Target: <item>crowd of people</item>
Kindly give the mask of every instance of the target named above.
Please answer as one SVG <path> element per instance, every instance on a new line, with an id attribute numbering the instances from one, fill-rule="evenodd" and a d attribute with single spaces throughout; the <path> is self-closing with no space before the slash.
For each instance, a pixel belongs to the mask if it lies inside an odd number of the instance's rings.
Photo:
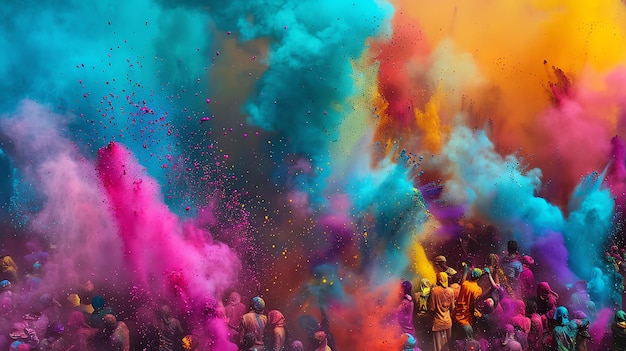
<path id="1" fill-rule="evenodd" d="M 0 351 L 34 350 L 47 351 L 103 351 L 156 350 L 160 351 L 213 350 L 211 336 L 202 335 L 184 313 L 165 303 L 143 309 L 141 301 L 133 304 L 130 296 L 117 296 L 105 287 L 100 288 L 90 280 L 70 289 L 55 288 L 49 284 L 44 285 L 46 272 L 55 264 L 50 263 L 52 255 L 33 242 L 29 242 L 26 256 L 1 255 L 0 264 Z M 286 318 L 278 309 L 266 311 L 265 300 L 259 296 L 252 297 L 249 304 L 243 304 L 241 294 L 231 290 L 222 300 L 207 308 L 206 318 L 221 320 L 229 341 L 240 350 L 262 350 L 329 351 L 332 344 L 327 327 L 316 321 L 307 331 L 308 339 L 298 340 L 287 338 Z"/>
<path id="2" fill-rule="evenodd" d="M 508 241 L 506 252 L 501 255 L 489 254 L 485 264 L 472 267 L 463 261 L 461 273 L 448 266 L 446 256 L 435 256 L 436 283 L 432 284 L 426 279 L 421 279 L 419 288 L 413 291 L 409 280 L 401 283 L 402 301 L 398 310 L 398 322 L 404 332 L 416 337 L 420 350 L 471 350 L 536 351 L 547 350 L 570 351 L 605 350 L 626 350 L 626 313 L 622 310 L 623 272 L 624 250 L 618 250 L 616 245 L 608 251 L 606 268 L 592 267 L 589 281 L 579 280 L 565 286 L 565 293 L 558 294 L 547 281 L 536 281 L 534 272 L 535 264 L 533 257 L 519 254 L 517 241 Z M 602 315 L 610 314 L 609 322 L 599 326 L 592 335 L 589 322 L 597 320 L 602 323 Z"/>
<path id="3" fill-rule="evenodd" d="M 450 266 L 446 256 L 440 255 L 431 259 L 437 275 L 435 283 L 416 276 L 415 289 L 412 280 L 402 280 L 398 287 L 398 304 L 393 320 L 398 333 L 389 337 L 401 345 L 400 350 L 474 350 L 536 351 L 541 350 L 575 351 L 598 350 L 626 350 L 626 313 L 622 309 L 623 283 L 622 273 L 626 273 L 626 252 L 614 245 L 607 250 L 605 267 L 591 267 L 589 281 L 579 280 L 565 286 L 565 290 L 553 289 L 550 282 L 535 280 L 534 270 L 539 269 L 532 257 L 520 254 L 516 241 L 509 241 L 506 252 L 489 254 L 483 265 L 463 261 L 457 269 Z M 90 280 L 71 291 L 49 291 L 41 286 L 43 270 L 50 255 L 42 250 L 32 250 L 19 261 L 28 268 L 21 271 L 12 256 L 4 255 L 0 261 L 0 350 L 84 351 L 119 350 L 148 350 L 173 351 L 210 349 L 169 304 L 163 304 L 137 318 L 116 309 L 116 305 L 108 302 Z M 339 351 L 334 343 L 327 316 L 307 329 L 306 338 L 298 340 L 289 328 L 296 325 L 277 309 L 268 309 L 262 296 L 255 296 L 246 304 L 238 292 L 230 291 L 218 304 L 213 316 L 223 321 L 228 339 L 241 351 Z M 604 324 L 592 331 L 594 321 Z"/>

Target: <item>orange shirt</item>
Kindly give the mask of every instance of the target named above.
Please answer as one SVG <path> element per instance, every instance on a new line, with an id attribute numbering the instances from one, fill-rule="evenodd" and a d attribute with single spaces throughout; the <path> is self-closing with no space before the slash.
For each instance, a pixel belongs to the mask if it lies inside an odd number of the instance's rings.
<path id="1" fill-rule="evenodd" d="M 438 331 L 450 329 L 452 326 L 451 311 L 453 311 L 455 303 L 454 298 L 454 291 L 450 288 L 445 288 L 439 285 L 432 288 L 428 304 L 428 310 L 434 312 L 432 331 Z"/>
<path id="2" fill-rule="evenodd" d="M 482 294 L 482 289 L 478 285 L 476 281 L 468 281 L 463 282 L 456 301 L 456 306 L 454 312 L 454 320 L 461 325 L 472 325 L 474 321 L 474 311 L 476 299 Z"/>

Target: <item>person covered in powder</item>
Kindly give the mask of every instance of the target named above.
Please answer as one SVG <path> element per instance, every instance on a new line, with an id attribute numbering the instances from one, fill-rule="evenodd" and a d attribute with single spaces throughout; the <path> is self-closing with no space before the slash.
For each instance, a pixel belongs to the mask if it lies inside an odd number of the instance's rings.
<path id="1" fill-rule="evenodd" d="M 491 280 L 493 280 L 497 286 L 506 286 L 506 277 L 503 271 L 499 265 L 500 263 L 500 259 L 498 255 L 494 253 L 490 253 L 487 260 L 487 264 L 485 272 L 489 271 L 491 275 L 484 274 L 478 282 L 479 286 L 485 291 L 489 291 L 493 286 Z"/>
<path id="2" fill-rule="evenodd" d="M 589 320 L 586 318 L 573 320 L 569 320 L 569 314 L 567 308 L 563 306 L 558 306 L 555 311 L 554 318 L 556 324 L 553 331 L 554 339 L 554 345 L 558 351 L 577 351 L 576 342 L 579 329 L 585 327 L 589 324 Z"/>
<path id="3" fill-rule="evenodd" d="M 105 299 L 99 295 L 95 295 L 92 300 L 92 306 L 94 310 L 90 316 L 89 321 L 88 321 L 91 326 L 95 328 L 101 329 L 104 325 L 103 319 L 105 315 L 110 314 L 114 314 L 111 308 L 105 305 Z"/>
<path id="4" fill-rule="evenodd" d="M 437 283 L 431 290 L 428 309 L 433 314 L 432 329 L 434 351 L 448 350 L 450 346 L 452 326 L 451 310 L 452 312 L 455 306 L 454 293 L 452 289 L 448 287 L 448 278 L 446 272 L 439 272 L 437 275 Z"/>
<path id="5" fill-rule="evenodd" d="M 595 304 L 598 309 L 600 309 L 606 305 L 608 296 L 608 292 L 606 288 L 606 283 L 601 269 L 597 267 L 593 267 L 591 271 L 591 278 L 587 284 L 587 290 L 589 294 L 591 299 Z"/>
<path id="6" fill-rule="evenodd" d="M 595 312 L 596 310 L 595 305 L 587 291 L 587 282 L 584 280 L 578 280 L 573 284 L 573 288 L 574 292 L 571 294 L 569 302 L 568 309 L 574 311 L 583 311 L 586 315 L 591 316 L 595 316 Z"/>
<path id="7" fill-rule="evenodd" d="M 5 255 L 0 261 L 0 266 L 1 270 L 0 275 L 0 280 L 7 280 L 14 284 L 18 282 L 19 279 L 18 268 L 11 256 Z"/>
<path id="8" fill-rule="evenodd" d="M 501 332 L 502 334 L 501 340 L 501 344 L 499 350 L 504 351 L 523 351 L 525 350 L 520 342 L 516 340 L 515 335 L 515 330 L 514 326 L 510 324 L 506 324 Z"/>
<path id="9" fill-rule="evenodd" d="M 314 351 L 332 351 L 332 350 L 328 345 L 328 341 L 327 336 L 325 331 L 318 331 L 314 334 L 314 338 L 316 342 Z"/>
<path id="10" fill-rule="evenodd" d="M 284 347 L 286 340 L 285 316 L 281 312 L 277 310 L 273 310 L 268 313 L 268 324 L 267 341 L 265 344 L 271 347 L 271 351 L 284 351 Z"/>
<path id="11" fill-rule="evenodd" d="M 95 351 L 94 340 L 99 330 L 90 327 L 86 322 L 84 314 L 80 311 L 74 311 L 70 313 L 67 322 L 67 331 L 68 349 L 74 351 Z"/>
<path id="12" fill-rule="evenodd" d="M 475 320 L 476 302 L 482 293 L 482 289 L 478 286 L 477 282 L 483 271 L 477 268 L 473 268 L 469 275 L 470 280 L 465 280 L 461 286 L 458 297 L 455 302 L 455 308 L 453 314 L 453 339 L 461 339 L 465 333 L 464 328 L 469 327 L 473 327 Z M 464 273 L 467 274 L 468 266 L 464 264 Z"/>
<path id="13" fill-rule="evenodd" d="M 289 348 L 289 351 L 304 351 L 304 347 L 303 343 L 299 340 L 294 340 L 291 344 Z"/>
<path id="14" fill-rule="evenodd" d="M 559 295 L 552 290 L 548 282 L 541 282 L 537 284 L 537 313 L 541 316 L 545 334 L 548 335 L 542 341 L 545 347 L 550 347 L 553 343 L 553 330 L 555 325 L 555 321 L 554 317 L 558 303 Z"/>
<path id="15" fill-rule="evenodd" d="M 540 315 L 544 315 L 548 318 L 552 318 L 556 309 L 559 297 L 557 293 L 552 290 L 548 282 L 541 282 L 537 284 L 537 311 Z"/>
<path id="16" fill-rule="evenodd" d="M 535 300 L 529 300 L 526 304 L 526 314 L 529 318 L 531 322 L 530 332 L 528 333 L 528 337 L 529 351 L 540 351 L 542 348 L 542 342 L 544 329 L 543 328 L 543 322 L 541 316 L 537 312 L 537 304 Z"/>
<path id="17" fill-rule="evenodd" d="M 527 255 L 523 255 L 521 258 L 522 267 L 522 271 L 519 276 L 520 290 L 522 299 L 526 300 L 530 298 L 535 296 L 536 292 L 536 283 L 533 271 L 532 272 L 531 268 L 534 264 L 534 260 L 531 256 Z"/>
<path id="18" fill-rule="evenodd" d="M 36 349 L 40 342 L 40 338 L 37 336 L 36 332 L 25 323 L 23 321 L 14 323 L 10 332 L 9 337 L 14 340 L 19 341 L 25 344 L 32 349 Z"/>
<path id="19" fill-rule="evenodd" d="M 130 332 L 128 326 L 122 321 L 118 321 L 114 315 L 110 314 L 106 314 L 103 319 L 104 325 L 104 334 L 108 337 L 109 343 L 109 351 L 130 351 Z"/>
<path id="20" fill-rule="evenodd" d="M 617 351 L 626 351 L 626 313 L 622 310 L 618 310 L 615 314 L 614 321 L 611 325 L 612 337 L 612 350 Z"/>
<path id="21" fill-rule="evenodd" d="M 405 280 L 401 282 L 401 301 L 399 306 L 396 312 L 397 318 L 398 323 L 403 333 L 408 333 L 416 337 L 415 330 L 413 321 L 414 307 L 414 303 L 412 295 L 412 282 Z"/>
<path id="22" fill-rule="evenodd" d="M 243 315 L 240 330 L 240 339 L 242 344 L 243 338 L 246 334 L 250 334 L 254 335 L 254 348 L 258 351 L 264 351 L 264 343 L 263 339 L 264 335 L 265 327 L 268 321 L 267 316 L 263 314 L 265 307 L 265 302 L 261 297 L 257 296 L 251 300 L 250 312 Z"/>
<path id="23" fill-rule="evenodd" d="M 523 270 L 523 266 L 521 262 L 521 257 L 519 254 L 517 241 L 513 240 L 509 240 L 507 244 L 507 250 L 508 254 L 500 259 L 500 266 L 504 272 L 507 279 L 507 289 L 511 294 L 513 296 L 517 298 L 521 295 L 519 288 L 519 276 Z"/>
<path id="24" fill-rule="evenodd" d="M 162 305 L 157 312 L 157 327 L 159 342 L 159 351 L 180 351 L 182 346 L 181 340 L 184 335 L 183 329 L 179 320 L 173 316 L 171 308 L 167 305 Z"/>
<path id="25" fill-rule="evenodd" d="M 225 314 L 227 321 L 229 339 L 233 342 L 237 342 L 237 340 L 239 333 L 239 329 L 241 325 L 241 321 L 243 316 L 246 312 L 246 307 L 241 301 L 241 297 L 238 292 L 232 291 L 229 295 L 226 301 L 225 310 Z"/>
<path id="26" fill-rule="evenodd" d="M 421 349 L 417 347 L 417 339 L 412 335 L 408 333 L 403 333 L 401 336 L 401 349 L 399 350 L 406 351 L 421 351 Z"/>

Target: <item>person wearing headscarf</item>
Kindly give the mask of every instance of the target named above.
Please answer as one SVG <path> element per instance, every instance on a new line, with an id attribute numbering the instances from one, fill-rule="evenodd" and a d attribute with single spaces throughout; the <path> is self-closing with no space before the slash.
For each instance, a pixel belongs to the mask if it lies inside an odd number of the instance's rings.
<path id="1" fill-rule="evenodd" d="M 230 294 L 226 302 L 225 309 L 225 315 L 227 320 L 228 332 L 230 340 L 234 342 L 236 338 L 239 333 L 239 328 L 241 325 L 241 321 L 243 316 L 246 312 L 246 307 L 241 301 L 241 295 L 237 292 L 233 291 Z"/>
<path id="2" fill-rule="evenodd" d="M 417 351 L 421 350 L 417 347 L 417 342 L 416 338 L 412 335 L 408 333 L 405 333 L 401 335 L 401 350 L 404 351 Z"/>
<path id="3" fill-rule="evenodd" d="M 579 280 L 573 284 L 574 292 L 571 294 L 569 307 L 574 311 L 580 310 L 584 312 L 589 315 L 595 315 L 595 305 L 587 291 L 587 282 L 584 280 Z"/>
<path id="4" fill-rule="evenodd" d="M 327 336 L 325 332 L 323 331 L 317 331 L 314 335 L 315 345 L 315 347 L 314 351 L 332 351 L 327 342 Z"/>
<path id="5" fill-rule="evenodd" d="M 587 290 L 589 294 L 592 301 L 594 302 L 598 309 L 600 309 L 606 305 L 608 293 L 606 289 L 606 285 L 603 274 L 601 269 L 597 267 L 593 267 L 591 271 L 591 278 L 587 284 Z"/>
<path id="6" fill-rule="evenodd" d="M 526 316 L 530 318 L 531 324 L 530 331 L 528 335 L 529 351 L 539 351 L 542 349 L 543 327 L 543 322 L 541 316 L 537 312 L 537 303 L 533 300 L 529 300 L 526 304 Z"/>
<path id="7" fill-rule="evenodd" d="M 428 308 L 427 306 L 428 300 L 431 290 L 431 285 L 430 281 L 426 278 L 421 278 L 419 286 L 419 290 L 416 294 L 417 314 L 422 314 L 426 313 Z"/>
<path id="8" fill-rule="evenodd" d="M 553 318 L 555 309 L 556 309 L 559 297 L 557 293 L 552 290 L 547 282 L 541 282 L 537 284 L 537 312 L 541 315 L 546 315 L 549 319 Z"/>
<path id="9" fill-rule="evenodd" d="M 413 321 L 414 306 L 414 302 L 412 296 L 412 282 L 404 280 L 401 284 L 401 301 L 396 313 L 398 323 L 403 333 L 408 333 L 416 337 Z"/>
<path id="10" fill-rule="evenodd" d="M 448 350 L 451 339 L 452 322 L 451 313 L 455 306 L 454 293 L 448 285 L 448 275 L 444 272 L 437 273 L 437 284 L 431 290 L 428 309 L 432 312 L 433 316 L 432 328 L 434 351 Z"/>
<path id="11" fill-rule="evenodd" d="M 14 284 L 18 282 L 18 268 L 12 257 L 7 255 L 3 257 L 0 261 L 0 266 L 1 270 L 0 275 L 0 280 L 7 280 Z"/>
<path id="12" fill-rule="evenodd" d="M 93 341 L 98 331 L 97 329 L 91 327 L 86 323 L 84 314 L 79 311 L 74 311 L 70 313 L 67 322 L 67 329 L 69 345 L 67 349 L 78 351 L 94 351 L 95 349 Z"/>
<path id="13" fill-rule="evenodd" d="M 531 326 L 531 322 L 530 318 L 526 316 L 526 304 L 521 300 L 513 300 L 512 302 L 514 311 L 514 315 L 510 319 L 511 324 L 516 328 L 524 332 L 527 338 L 530 331 Z"/>
<path id="14" fill-rule="evenodd" d="M 267 316 L 263 314 L 265 307 L 265 302 L 261 297 L 257 296 L 251 300 L 250 312 L 243 315 L 240 330 L 240 337 L 242 341 L 245 335 L 250 334 L 254 334 L 254 347 L 259 351 L 264 351 L 264 344 L 263 339 L 265 328 L 268 321 Z"/>
<path id="15" fill-rule="evenodd" d="M 269 335 L 269 340 L 268 347 L 271 346 L 273 351 L 283 351 L 286 340 L 285 317 L 280 311 L 276 310 L 272 310 L 267 314 L 268 320 L 268 327 L 270 328 Z"/>
<path id="16" fill-rule="evenodd" d="M 521 295 L 522 299 L 527 299 L 535 296 L 536 292 L 536 283 L 535 279 L 534 274 L 530 267 L 534 264 L 534 260 L 531 256 L 525 255 L 520 258 L 522 265 L 522 271 L 519 276 L 519 280 Z"/>
<path id="17" fill-rule="evenodd" d="M 626 313 L 622 310 L 618 310 L 615 314 L 614 321 L 611 326 L 613 343 L 612 341 L 613 348 L 611 349 L 614 351 L 626 351 Z"/>
<path id="18" fill-rule="evenodd" d="M 554 343 L 556 346 L 556 350 L 561 351 L 577 351 L 576 345 L 577 335 L 580 328 L 585 327 L 589 324 L 589 320 L 587 318 L 574 320 L 569 320 L 569 314 L 567 308 L 563 306 L 560 306 L 555 309 L 554 319 L 556 323 L 553 331 L 554 339 Z"/>
<path id="19" fill-rule="evenodd" d="M 506 324 L 502 332 L 501 345 L 500 351 L 522 351 L 524 350 L 521 343 L 515 339 L 515 330 L 514 326 L 510 324 Z"/>
<path id="20" fill-rule="evenodd" d="M 179 351 L 182 345 L 181 342 L 184 332 L 179 320 L 172 315 L 171 308 L 167 305 L 162 305 L 157 312 L 158 321 L 157 323 L 157 327 L 159 342 L 159 351 Z"/>

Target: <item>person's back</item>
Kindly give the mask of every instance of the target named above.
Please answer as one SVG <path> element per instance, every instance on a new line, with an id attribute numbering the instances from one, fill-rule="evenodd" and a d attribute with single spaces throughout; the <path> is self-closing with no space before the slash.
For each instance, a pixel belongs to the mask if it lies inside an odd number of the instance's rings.
<path id="1" fill-rule="evenodd" d="M 279 310 L 273 310 L 268 313 L 268 326 L 271 330 L 268 331 L 269 340 L 268 344 L 268 348 L 271 347 L 271 351 L 283 351 L 286 339 L 285 321 L 285 317 Z"/>
<path id="2" fill-rule="evenodd" d="M 229 335 L 234 336 L 239 332 L 239 328 L 241 324 L 242 317 L 246 312 L 246 306 L 241 302 L 241 298 L 240 294 L 236 292 L 232 292 L 227 299 L 227 303 L 224 308 L 226 317 L 228 320 Z"/>
<path id="3" fill-rule="evenodd" d="M 263 339 L 266 325 L 268 321 L 267 317 L 263 313 L 265 306 L 265 302 L 261 297 L 257 296 L 252 299 L 251 306 L 251 311 L 243 315 L 241 323 L 241 331 L 242 335 L 253 334 L 254 336 L 254 347 L 258 349 L 259 351 L 264 350 L 264 343 Z"/>
<path id="4" fill-rule="evenodd" d="M 455 303 L 455 308 L 453 316 L 454 321 L 462 326 L 469 325 L 473 325 L 474 321 L 474 316 L 475 302 L 482 293 L 482 289 L 478 286 L 477 281 L 482 274 L 481 269 L 474 268 L 471 273 L 470 280 L 466 280 L 462 285 Z"/>
<path id="5" fill-rule="evenodd" d="M 501 258 L 500 266 L 504 273 L 507 279 L 507 283 L 509 286 L 511 292 L 516 295 L 521 293 L 517 290 L 519 289 L 518 283 L 519 277 L 523 270 L 523 266 L 518 252 L 517 242 L 513 240 L 508 242 L 507 249 L 508 255 Z"/>
<path id="6" fill-rule="evenodd" d="M 182 345 L 181 342 L 183 335 L 183 330 L 179 320 L 172 316 L 171 309 L 166 305 L 160 307 L 159 312 L 158 334 L 159 338 L 159 351 L 176 351 L 180 350 Z"/>
<path id="7" fill-rule="evenodd" d="M 316 342 L 316 347 L 313 351 L 332 351 L 330 347 L 328 346 L 326 333 L 323 331 L 319 331 L 314 334 L 314 338 Z"/>
<path id="8" fill-rule="evenodd" d="M 104 327 L 109 337 L 110 351 L 130 351 L 130 332 L 128 326 L 122 321 L 118 321 L 112 314 L 106 314 L 103 319 L 104 323 Z"/>

